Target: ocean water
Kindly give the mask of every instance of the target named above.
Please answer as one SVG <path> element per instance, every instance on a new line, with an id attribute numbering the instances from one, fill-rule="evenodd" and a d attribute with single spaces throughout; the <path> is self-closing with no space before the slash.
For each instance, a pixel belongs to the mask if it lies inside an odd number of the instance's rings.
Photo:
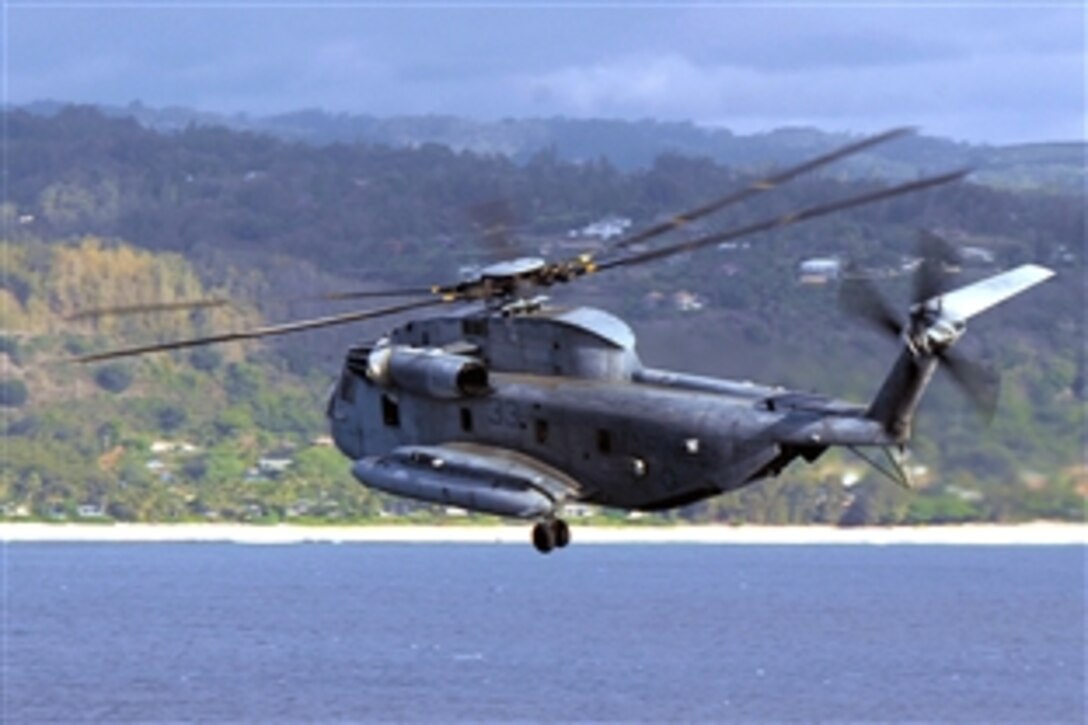
<path id="1" fill-rule="evenodd" d="M 10 544 L 3 547 L 2 686 L 0 716 L 4 722 L 418 720 L 447 722 L 492 720 L 1085 722 L 1085 550 L 1081 547 L 577 546 L 570 549 L 544 558 L 526 546 L 420 545 Z"/>

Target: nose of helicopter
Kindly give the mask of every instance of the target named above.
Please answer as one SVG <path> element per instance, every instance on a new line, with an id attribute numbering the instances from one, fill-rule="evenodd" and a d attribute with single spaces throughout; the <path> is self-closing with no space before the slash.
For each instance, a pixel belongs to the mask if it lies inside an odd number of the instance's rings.
<path id="1" fill-rule="evenodd" d="M 325 412 L 329 423 L 330 434 L 335 445 L 344 455 L 353 460 L 360 458 L 363 454 L 363 446 L 362 433 L 355 421 L 352 412 L 351 396 L 344 394 L 352 391 L 345 391 L 345 379 L 350 380 L 350 374 L 345 373 L 341 380 L 330 388 Z"/>
<path id="2" fill-rule="evenodd" d="M 364 453 L 362 435 L 356 426 L 352 425 L 346 420 L 330 416 L 330 434 L 333 442 L 339 451 L 351 460 L 356 460 L 362 457 Z"/>

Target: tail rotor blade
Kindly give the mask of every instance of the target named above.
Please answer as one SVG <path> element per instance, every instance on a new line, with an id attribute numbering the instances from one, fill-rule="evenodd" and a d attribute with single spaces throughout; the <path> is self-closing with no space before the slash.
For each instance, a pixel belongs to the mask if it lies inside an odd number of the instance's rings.
<path id="1" fill-rule="evenodd" d="M 1000 391 L 1000 375 L 990 367 L 969 360 L 946 350 L 940 354 L 941 361 L 955 383 L 965 394 L 983 419 L 988 422 L 994 418 Z"/>
<path id="2" fill-rule="evenodd" d="M 937 296 L 945 291 L 946 271 L 944 267 L 948 264 L 957 264 L 960 260 L 960 256 L 954 245 L 930 231 L 922 230 L 919 234 L 917 245 L 917 252 L 921 261 L 914 275 L 913 303 L 918 304 Z"/>
<path id="3" fill-rule="evenodd" d="M 858 275 L 847 277 L 840 286 L 838 301 L 840 308 L 845 312 L 869 324 L 878 330 L 895 337 L 899 337 L 902 327 L 901 321 L 891 306 L 869 278 Z"/>

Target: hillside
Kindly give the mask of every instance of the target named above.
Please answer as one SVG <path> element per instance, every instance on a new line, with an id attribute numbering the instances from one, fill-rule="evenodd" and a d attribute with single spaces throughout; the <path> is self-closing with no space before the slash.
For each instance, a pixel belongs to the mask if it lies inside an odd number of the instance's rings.
<path id="1" fill-rule="evenodd" d="M 88 109 L 70 109 L 47 118 L 17 111 L 9 115 L 10 196 L 5 200 L 0 317 L 5 408 L 0 494 L 9 514 L 75 517 L 80 504 L 124 520 L 333 518 L 355 520 L 392 504 L 351 482 L 345 461 L 323 440 L 322 399 L 348 341 L 380 334 L 382 324 L 317 333 L 273 343 L 232 346 L 88 368 L 50 363 L 69 354 L 341 309 L 281 300 L 363 284 L 424 283 L 449 279 L 451 269 L 489 259 L 474 209 L 500 199 L 523 251 L 565 253 L 571 230 L 608 215 L 626 216 L 638 225 L 698 204 L 743 182 L 744 173 L 705 159 L 667 155 L 644 170 L 624 171 L 606 162 L 575 164 L 547 152 L 521 163 L 432 145 L 414 149 L 351 144 L 322 148 L 217 128 L 190 128 L 168 135 Z M 836 312 L 834 285 L 800 285 L 796 267 L 807 257 L 837 255 L 894 273 L 910 255 L 919 226 L 988 251 L 994 261 L 963 269 L 962 279 L 1025 260 L 1058 266 L 1057 280 L 973 325 L 968 351 L 995 362 L 1005 373 L 1004 399 L 993 428 L 982 429 L 950 388 L 938 384 L 925 403 L 916 453 L 927 487 L 910 497 L 847 458 L 831 456 L 819 469 L 792 468 L 784 477 L 685 511 L 688 518 L 771 522 L 856 519 L 881 522 L 1078 518 L 1084 502 L 1084 209 L 1080 196 L 999 190 L 969 183 L 752 239 L 749 243 L 556 291 L 559 302 L 595 304 L 622 315 L 634 325 L 647 364 L 789 385 L 867 400 L 890 361 L 892 350 Z M 867 180 L 805 180 L 701 227 L 716 230 L 871 187 Z M 86 306 L 186 299 L 203 295 L 230 296 L 239 306 L 78 324 L 64 316 Z M 674 301 L 680 291 L 701 303 L 681 312 Z M 892 275 L 887 285 L 905 298 L 905 278 Z M 856 470 L 864 478 L 847 490 L 840 480 Z"/>
<path id="2" fill-rule="evenodd" d="M 551 152 L 564 162 L 591 163 L 602 159 L 625 172 L 650 168 L 661 155 L 671 154 L 705 158 L 736 168 L 759 169 L 772 164 L 791 164 L 844 143 L 845 135 L 812 128 L 786 128 L 750 135 L 735 134 L 726 128 L 713 128 L 678 122 L 560 119 L 507 119 L 491 122 L 444 116 L 405 116 L 384 118 L 309 110 L 268 116 L 230 115 L 200 112 L 184 108 L 155 108 L 136 103 L 123 107 L 103 107 L 102 112 L 112 117 L 134 119 L 144 127 L 169 134 L 194 127 L 220 127 L 266 134 L 288 141 L 320 146 L 362 143 L 399 148 L 417 148 L 429 144 L 525 163 L 542 152 Z M 880 147 L 848 160 L 827 174 L 838 177 L 908 179 L 937 168 L 964 167 L 975 169 L 974 182 L 998 188 L 1078 193 L 1085 189 L 1088 146 L 1079 141 L 999 146 L 958 142 L 943 138 L 922 135 L 891 147 Z M 25 107 L 34 114 L 53 115 L 65 106 L 44 102 Z"/>

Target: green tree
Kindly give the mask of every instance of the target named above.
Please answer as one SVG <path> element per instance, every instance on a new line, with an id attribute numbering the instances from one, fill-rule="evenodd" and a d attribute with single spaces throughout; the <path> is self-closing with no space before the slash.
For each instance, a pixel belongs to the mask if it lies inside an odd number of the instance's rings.
<path id="1" fill-rule="evenodd" d="M 165 433 L 173 433 L 182 427 L 188 419 L 188 414 L 184 408 L 173 404 L 161 404 L 156 411 L 156 421 L 160 430 Z"/>
<path id="2" fill-rule="evenodd" d="M 210 481 L 217 483 L 239 483 L 244 476 L 248 466 L 242 455 L 231 446 L 222 444 L 212 448 L 205 459 L 207 464 L 205 478 Z"/>
<path id="3" fill-rule="evenodd" d="M 25 383 L 21 380 L 16 379 L 14 380 L 0 381 L 0 406 L 7 407 L 22 407 L 27 401 L 29 397 L 28 389 Z"/>
<path id="4" fill-rule="evenodd" d="M 237 435 L 241 433 L 254 430 L 255 425 L 251 416 L 246 407 L 235 405 L 225 409 L 216 416 L 214 426 L 217 435 L 224 437 Z"/>
<path id="5" fill-rule="evenodd" d="M 8 336 L 0 335 L 0 354 L 6 354 L 14 365 L 18 366 L 22 366 L 22 360 L 21 351 L 18 339 Z"/>
<path id="6" fill-rule="evenodd" d="M 222 355 L 217 351 L 210 347 L 199 347 L 189 354 L 190 362 L 194 368 L 203 372 L 211 372 L 218 368 L 222 361 Z"/>
<path id="7" fill-rule="evenodd" d="M 255 397 L 261 390 L 263 383 L 263 376 L 259 368 L 251 364 L 243 363 L 233 363 L 227 368 L 226 389 L 233 403 L 247 401 Z"/>
<path id="8" fill-rule="evenodd" d="M 866 480 L 854 486 L 851 490 L 853 499 L 844 512 L 839 522 L 843 526 L 888 525 L 900 523 L 906 515 L 909 504 L 909 494 L 898 486 L 882 480 Z"/>
<path id="9" fill-rule="evenodd" d="M 99 387 L 111 393 L 118 394 L 126 390 L 131 385 L 134 376 L 131 370 L 127 365 L 120 363 L 114 363 L 99 367 L 94 374 L 95 381 Z"/>

